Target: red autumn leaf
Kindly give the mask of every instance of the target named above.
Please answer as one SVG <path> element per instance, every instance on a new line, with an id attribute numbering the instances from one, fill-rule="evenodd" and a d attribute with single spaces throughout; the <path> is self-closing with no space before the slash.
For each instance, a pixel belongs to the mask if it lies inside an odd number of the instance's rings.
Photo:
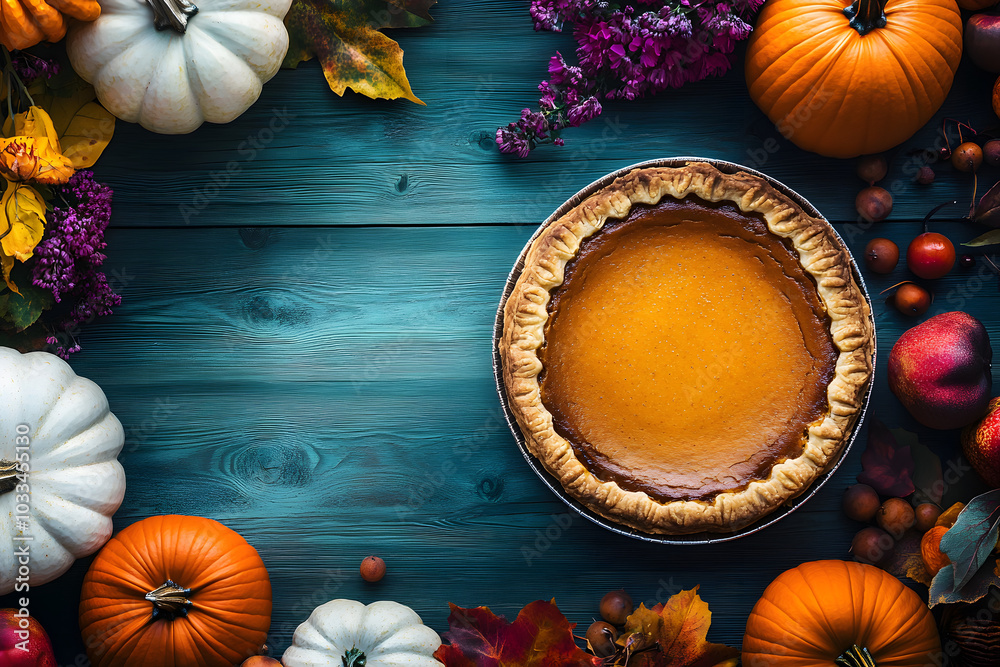
<path id="1" fill-rule="evenodd" d="M 648 610 L 643 604 L 628 618 L 619 642 L 630 654 L 627 664 L 631 667 L 734 667 L 738 662 L 740 653 L 737 649 L 707 641 L 707 634 L 711 624 L 711 613 L 708 605 L 698 595 L 697 585 L 694 589 L 675 594 L 665 604 L 659 604 Z M 651 650 L 643 650 L 657 643 L 658 648 Z"/>
<path id="2" fill-rule="evenodd" d="M 893 433 L 879 420 L 873 419 L 869 426 L 867 449 L 862 455 L 863 470 L 857 477 L 858 481 L 873 487 L 880 495 L 899 497 L 904 497 L 914 492 L 915 488 L 912 477 L 915 469 L 915 465 L 909 446 L 899 446 Z"/>
<path id="3" fill-rule="evenodd" d="M 433 656 L 448 667 L 597 667 L 603 663 L 600 659 L 587 653 L 576 645 L 572 631 L 574 627 L 558 609 L 554 603 L 540 600 L 529 604 L 522 609 L 513 623 L 508 622 L 505 617 L 494 615 L 487 606 L 467 609 L 451 604 L 450 629 L 443 636 L 451 645 L 442 645 Z"/>

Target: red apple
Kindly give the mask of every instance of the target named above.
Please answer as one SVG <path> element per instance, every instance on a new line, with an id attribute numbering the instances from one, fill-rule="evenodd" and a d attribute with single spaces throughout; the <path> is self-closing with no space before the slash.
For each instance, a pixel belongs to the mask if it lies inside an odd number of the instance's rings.
<path id="1" fill-rule="evenodd" d="M 36 619 L 27 615 L 26 610 L 0 609 L 0 667 L 58 667 L 49 637 Z"/>
<path id="2" fill-rule="evenodd" d="M 990 367 L 992 352 L 987 332 L 981 322 L 967 313 L 955 311 L 935 316 L 905 332 L 893 347 L 889 359 L 889 385 L 893 392 L 916 420 L 928 427 L 943 430 L 963 427 L 979 419 L 985 414 L 990 398 L 992 380 Z"/>
<path id="3" fill-rule="evenodd" d="M 973 15 L 968 19 L 964 33 L 965 52 L 977 66 L 989 72 L 1000 73 L 1000 11 L 995 10 L 990 12 Z"/>
<path id="4" fill-rule="evenodd" d="M 990 401 L 987 415 L 981 420 L 965 428 L 962 434 L 963 451 L 978 474 L 993 488 L 1000 488 L 1000 397 L 996 397 Z"/>

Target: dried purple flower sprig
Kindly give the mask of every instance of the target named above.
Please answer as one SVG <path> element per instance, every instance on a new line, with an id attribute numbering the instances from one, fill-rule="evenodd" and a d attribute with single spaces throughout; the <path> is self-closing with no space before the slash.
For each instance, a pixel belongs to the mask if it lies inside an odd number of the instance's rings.
<path id="1" fill-rule="evenodd" d="M 731 66 L 730 56 L 737 42 L 747 38 L 752 30 L 750 21 L 764 0 L 731 0 L 727 2 L 712 0 L 635 0 L 625 3 L 614 3 L 597 0 L 532 0 L 530 11 L 536 30 L 561 31 L 566 24 L 571 25 L 578 46 L 576 50 L 579 66 L 569 65 L 559 52 L 549 60 L 549 80 L 540 83 L 539 111 L 524 109 L 519 120 L 497 129 L 496 140 L 501 151 L 526 157 L 536 145 L 547 143 L 563 145 L 558 133 L 566 127 L 577 127 L 602 113 L 601 99 L 636 99 L 726 72 Z"/>
<path id="2" fill-rule="evenodd" d="M 102 251 L 106 248 L 104 234 L 110 221 L 112 193 L 111 188 L 95 181 L 91 171 L 78 171 L 67 184 L 53 189 L 66 205 L 53 207 L 42 240 L 35 249 L 32 264 L 32 281 L 35 286 L 51 291 L 57 305 L 45 320 L 50 334 L 46 342 L 55 353 L 64 358 L 81 349 L 74 335 L 81 324 L 89 322 L 99 316 L 111 314 L 113 307 L 120 305 L 121 297 L 113 292 L 104 272 L 100 270 L 106 258 Z"/>

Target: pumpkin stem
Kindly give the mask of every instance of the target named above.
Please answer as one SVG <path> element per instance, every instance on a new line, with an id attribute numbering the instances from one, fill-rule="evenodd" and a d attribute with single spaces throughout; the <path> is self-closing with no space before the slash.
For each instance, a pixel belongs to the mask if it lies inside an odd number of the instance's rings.
<path id="1" fill-rule="evenodd" d="M 0 495 L 7 493 L 14 490 L 17 484 L 17 476 L 18 472 L 16 463 L 4 459 L 0 459 Z"/>
<path id="2" fill-rule="evenodd" d="M 186 597 L 191 594 L 191 589 L 184 589 L 171 580 L 167 580 L 165 584 L 145 595 L 145 599 L 153 603 L 152 619 L 156 620 L 162 617 L 172 620 L 179 616 L 186 616 L 193 603 Z"/>
<path id="3" fill-rule="evenodd" d="M 863 35 L 875 29 L 886 27 L 887 21 L 884 10 L 887 0 L 854 0 L 853 4 L 843 9 L 844 13 L 849 19 L 849 25 Z"/>
<path id="4" fill-rule="evenodd" d="M 862 648 L 855 644 L 835 660 L 836 664 L 842 667 L 877 667 L 876 663 L 867 648 Z"/>
<path id="5" fill-rule="evenodd" d="M 189 19 L 199 12 L 198 7 L 188 0 L 146 0 L 153 10 L 154 18 L 154 26 L 158 31 L 172 29 L 181 34 L 185 33 Z"/>
<path id="6" fill-rule="evenodd" d="M 367 662 L 367 658 L 364 652 L 356 647 L 353 647 L 342 656 L 343 667 L 366 667 Z"/>

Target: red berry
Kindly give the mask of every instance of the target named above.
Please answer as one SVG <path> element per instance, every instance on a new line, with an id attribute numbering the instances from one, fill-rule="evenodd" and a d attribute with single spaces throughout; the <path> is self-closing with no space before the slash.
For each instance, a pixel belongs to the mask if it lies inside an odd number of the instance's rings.
<path id="1" fill-rule="evenodd" d="M 977 171 L 981 164 L 984 156 L 982 148 L 977 144 L 973 142 L 965 142 L 959 146 L 951 156 L 951 160 L 954 167 L 958 170 L 964 172 L 973 172 Z"/>
<path id="2" fill-rule="evenodd" d="M 864 256 L 867 267 L 875 273 L 883 274 L 887 274 L 893 271 L 898 263 L 899 255 L 899 249 L 897 245 L 889 239 L 881 238 L 874 238 L 866 245 Z"/>
<path id="3" fill-rule="evenodd" d="M 919 169 L 916 178 L 919 185 L 929 185 L 935 181 L 935 171 L 929 166 L 924 166 Z"/>
<path id="4" fill-rule="evenodd" d="M 983 151 L 985 161 L 992 166 L 1000 166 L 1000 139 L 993 139 L 984 144 Z"/>
<path id="5" fill-rule="evenodd" d="M 935 232 L 925 232 L 914 239 L 909 245 L 907 253 L 907 264 L 910 270 L 919 277 L 926 279 L 938 279 L 948 274 L 954 266 L 956 259 L 955 247 L 949 239 L 943 235 Z"/>
<path id="6" fill-rule="evenodd" d="M 382 579 L 386 572 L 386 566 L 384 560 L 376 556 L 368 556 L 362 562 L 360 568 L 361 577 L 366 581 L 372 583 L 376 582 Z"/>
<path id="7" fill-rule="evenodd" d="M 856 169 L 857 176 L 870 185 L 872 185 L 886 177 L 888 166 L 885 156 L 877 155 L 870 155 L 859 158 Z"/>
<path id="8" fill-rule="evenodd" d="M 871 186 L 860 191 L 856 197 L 856 208 L 860 216 L 868 222 L 879 222 L 887 218 L 892 210 L 893 203 L 891 194 L 886 190 L 877 186 Z"/>
<path id="9" fill-rule="evenodd" d="M 928 309 L 931 303 L 931 296 L 929 292 L 920 286 L 913 283 L 905 283 L 899 286 L 893 298 L 893 303 L 900 312 L 906 315 L 913 316 L 919 316 L 925 313 Z"/>

